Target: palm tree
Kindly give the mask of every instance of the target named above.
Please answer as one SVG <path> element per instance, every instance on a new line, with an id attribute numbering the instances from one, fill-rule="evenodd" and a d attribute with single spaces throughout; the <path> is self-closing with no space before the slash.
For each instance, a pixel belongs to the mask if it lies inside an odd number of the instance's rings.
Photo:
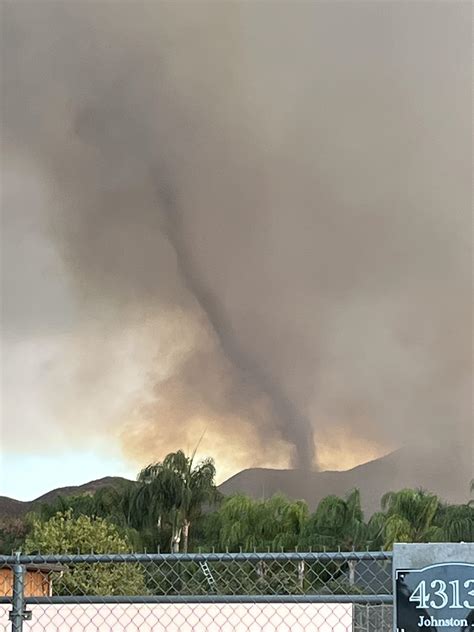
<path id="1" fill-rule="evenodd" d="M 132 504 L 134 500 L 136 492 L 137 484 L 130 481 L 125 481 L 119 484 L 101 488 L 96 491 L 93 497 L 93 514 L 98 517 L 106 518 L 112 521 L 120 527 L 129 528 L 133 526 Z"/>
<path id="2" fill-rule="evenodd" d="M 367 524 L 367 545 L 373 550 L 378 550 L 384 546 L 384 529 L 387 518 L 385 513 L 381 511 L 372 514 Z"/>
<path id="3" fill-rule="evenodd" d="M 302 500 L 293 501 L 280 494 L 278 494 L 265 501 L 263 509 L 266 515 L 264 518 L 267 531 L 265 540 L 271 540 L 271 545 L 274 549 L 281 548 L 287 549 L 296 547 L 308 519 L 308 507 L 306 502 Z"/>
<path id="4" fill-rule="evenodd" d="M 237 494 L 226 499 L 219 510 L 219 543 L 221 547 L 235 550 L 241 548 L 246 550 L 268 548 L 294 548 L 297 544 L 302 532 L 308 516 L 308 509 L 305 501 L 292 501 L 281 494 L 277 494 L 266 500 L 259 501 L 242 494 Z"/>
<path id="5" fill-rule="evenodd" d="M 261 519 L 259 503 L 248 496 L 241 494 L 236 494 L 225 499 L 218 513 L 220 517 L 219 522 L 220 530 L 219 543 L 222 548 L 236 549 L 240 547 L 249 550 L 257 547 L 261 544 L 263 523 Z"/>
<path id="6" fill-rule="evenodd" d="M 397 492 L 388 492 L 382 498 L 381 505 L 386 517 L 385 523 L 383 528 L 385 548 L 391 548 L 394 542 L 416 542 L 439 541 L 442 537 L 442 530 L 434 521 L 440 507 L 440 501 L 437 496 L 421 489 L 404 489 Z"/>
<path id="7" fill-rule="evenodd" d="M 314 547 L 334 549 L 340 547 L 345 550 L 362 547 L 366 543 L 367 531 L 362 510 L 359 490 L 354 489 L 343 498 L 333 495 L 323 498 L 320 502 L 316 510 L 309 520 L 304 531 L 303 543 Z"/>
<path id="8" fill-rule="evenodd" d="M 138 511 L 148 515 L 148 521 L 154 523 L 158 529 L 162 528 L 163 521 L 167 521 L 171 528 L 171 550 L 175 553 L 179 552 L 181 539 L 183 543 L 182 549 L 185 554 L 188 550 L 189 534 L 190 528 L 194 520 L 200 515 L 204 504 L 216 502 L 218 494 L 215 482 L 215 467 L 214 462 L 210 457 L 194 465 L 195 453 L 190 457 L 186 456 L 182 450 L 166 455 L 162 462 L 148 465 L 140 472 L 138 479 L 141 484 L 136 495 L 136 507 Z"/>
<path id="9" fill-rule="evenodd" d="M 441 528 L 443 535 L 443 540 L 450 542 L 470 542 L 474 541 L 474 507 L 469 504 L 457 505 L 451 505 L 445 504 L 440 506 L 436 520 L 437 525 Z"/>

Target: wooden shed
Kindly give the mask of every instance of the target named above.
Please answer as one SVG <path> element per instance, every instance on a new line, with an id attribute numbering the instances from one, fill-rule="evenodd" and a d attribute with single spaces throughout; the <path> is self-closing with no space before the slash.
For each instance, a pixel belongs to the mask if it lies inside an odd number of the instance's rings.
<path id="1" fill-rule="evenodd" d="M 25 597 L 47 597 L 52 595 L 52 587 L 54 575 L 63 572 L 64 568 L 63 566 L 47 564 L 26 565 L 25 582 Z M 13 568 L 10 564 L 0 567 L 0 597 L 11 597 L 13 590 Z"/>

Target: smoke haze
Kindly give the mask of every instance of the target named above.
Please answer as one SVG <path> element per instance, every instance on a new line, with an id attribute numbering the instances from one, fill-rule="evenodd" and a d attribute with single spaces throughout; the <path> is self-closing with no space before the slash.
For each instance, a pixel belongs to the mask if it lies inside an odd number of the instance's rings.
<path id="1" fill-rule="evenodd" d="M 314 467 L 350 465 L 408 442 L 442 444 L 453 451 L 472 439 L 471 268 L 471 6 L 468 2 L 200 3 L 26 2 L 4 2 L 2 34 L 3 240 L 3 438 L 5 445 L 30 450 L 115 436 L 127 457 L 143 463 L 178 447 L 193 447 L 205 431 L 202 447 L 231 469 L 251 465 Z M 467 480 L 471 463 L 462 463 Z"/>

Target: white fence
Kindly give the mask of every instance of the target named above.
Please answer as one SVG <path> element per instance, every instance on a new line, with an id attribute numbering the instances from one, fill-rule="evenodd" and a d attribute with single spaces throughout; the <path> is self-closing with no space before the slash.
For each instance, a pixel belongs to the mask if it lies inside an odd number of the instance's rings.
<path id="1" fill-rule="evenodd" d="M 59 605 L 32 605 L 28 607 L 33 616 L 31 621 L 25 621 L 23 625 L 24 632 L 214 632 L 238 632 L 242 630 L 253 632 L 353 632 L 353 604 L 314 604 L 310 603 L 292 604 L 279 603 L 275 604 L 183 604 L 135 604 Z M 9 612 L 10 607 L 6 605 L 0 605 L 0 632 L 10 632 Z"/>

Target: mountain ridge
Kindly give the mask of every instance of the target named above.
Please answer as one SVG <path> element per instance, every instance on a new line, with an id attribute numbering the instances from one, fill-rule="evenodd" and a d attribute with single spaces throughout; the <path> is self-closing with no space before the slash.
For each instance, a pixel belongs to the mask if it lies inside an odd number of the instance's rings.
<path id="1" fill-rule="evenodd" d="M 360 490 L 363 508 L 368 515 L 380 509 L 380 500 L 386 492 L 406 488 L 423 488 L 437 494 L 445 501 L 456 504 L 467 502 L 469 485 L 469 456 L 466 454 L 454 459 L 442 449 L 426 449 L 418 448 L 401 448 L 379 458 L 343 471 L 278 470 L 266 468 L 249 468 L 234 475 L 219 486 L 220 491 L 225 495 L 241 492 L 256 498 L 267 498 L 276 493 L 282 493 L 291 498 L 305 499 L 312 511 L 322 498 L 329 495 L 343 496 L 356 487 Z"/>
<path id="2" fill-rule="evenodd" d="M 23 516 L 37 506 L 43 503 L 49 503 L 59 496 L 67 496 L 93 493 L 99 489 L 111 486 L 117 486 L 124 483 L 134 482 L 122 477 L 116 476 L 107 476 L 102 478 L 93 480 L 80 485 L 72 485 L 56 488 L 47 492 L 32 500 L 28 501 L 22 501 L 6 496 L 0 496 L 0 518 L 17 518 Z"/>
<path id="3" fill-rule="evenodd" d="M 445 501 L 456 504 L 467 502 L 468 498 L 469 479 L 464 480 L 466 471 L 466 461 L 460 458 L 454 460 L 441 450 L 429 450 L 401 448 L 383 456 L 343 471 L 331 470 L 319 471 L 295 469 L 247 468 L 235 474 L 217 487 L 225 495 L 242 492 L 254 498 L 267 498 L 276 493 L 282 493 L 292 499 L 305 499 L 312 511 L 322 498 L 329 495 L 343 496 L 355 487 L 360 490 L 364 510 L 370 514 L 380 509 L 380 500 L 384 493 L 406 487 L 427 489 L 437 494 Z M 121 477 L 109 476 L 80 485 L 56 488 L 30 501 L 23 501 L 0 495 L 0 518 L 16 518 L 24 515 L 38 505 L 50 502 L 59 496 L 93 493 L 103 487 L 119 485 L 131 481 Z"/>

